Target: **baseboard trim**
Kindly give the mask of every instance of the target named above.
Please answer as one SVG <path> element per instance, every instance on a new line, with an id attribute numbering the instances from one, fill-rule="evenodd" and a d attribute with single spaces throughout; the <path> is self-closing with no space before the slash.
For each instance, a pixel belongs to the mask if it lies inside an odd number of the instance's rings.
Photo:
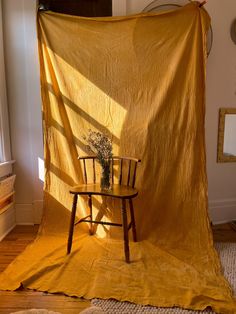
<path id="1" fill-rule="evenodd" d="M 230 223 L 232 220 L 231 219 L 229 220 L 216 221 L 212 221 L 213 226 L 214 225 L 218 225 Z"/>
<path id="2" fill-rule="evenodd" d="M 24 225 L 30 225 L 34 224 L 33 206 L 32 204 L 17 204 L 16 202 L 15 206 L 16 218 L 16 224 L 19 225 L 23 224 Z"/>
<path id="3" fill-rule="evenodd" d="M 29 223 L 20 222 L 16 223 L 17 227 L 18 225 L 23 226 L 32 226 L 36 225 L 33 223 Z"/>
<path id="4" fill-rule="evenodd" d="M 16 220 L 16 224 L 19 225 L 29 225 L 40 224 L 42 215 L 43 205 L 43 201 L 41 200 L 36 200 L 31 204 L 21 204 L 17 203 L 15 204 Z"/>
<path id="5" fill-rule="evenodd" d="M 220 200 L 213 200 L 209 201 L 209 213 L 211 220 L 213 224 L 217 224 L 226 223 L 236 219 L 236 199 L 224 199 Z"/>
<path id="6" fill-rule="evenodd" d="M 40 224 L 41 222 L 43 211 L 43 200 L 36 200 L 36 202 L 35 200 L 33 204 L 34 218 L 34 224 Z"/>
<path id="7" fill-rule="evenodd" d="M 236 199 L 224 199 L 220 200 L 209 200 L 209 215 L 211 220 L 213 224 L 217 224 L 226 223 L 236 219 Z M 16 225 L 27 225 L 40 224 L 41 220 L 43 208 L 43 200 L 36 200 L 31 204 L 15 204 L 16 218 Z"/>

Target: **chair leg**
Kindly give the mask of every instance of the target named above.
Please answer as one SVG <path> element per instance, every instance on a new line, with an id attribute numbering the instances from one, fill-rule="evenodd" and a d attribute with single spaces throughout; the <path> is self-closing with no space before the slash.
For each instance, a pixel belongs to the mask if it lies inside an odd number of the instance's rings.
<path id="1" fill-rule="evenodd" d="M 92 222 L 93 219 L 92 204 L 92 197 L 90 194 L 88 200 L 88 204 L 90 211 L 90 218 Z M 90 227 L 89 231 L 90 235 L 93 235 L 94 231 L 93 233 L 93 224 L 94 223 L 90 222 Z"/>
<path id="2" fill-rule="evenodd" d="M 130 262 L 129 249 L 128 231 L 127 217 L 126 206 L 126 200 L 124 199 L 122 199 L 122 208 L 123 224 L 124 241 L 124 249 L 126 262 L 128 263 Z"/>
<path id="3" fill-rule="evenodd" d="M 135 242 L 137 242 L 136 227 L 135 220 L 134 211 L 132 199 L 129 199 L 129 205 L 130 209 L 131 221 L 132 228 L 133 240 Z"/>
<path id="4" fill-rule="evenodd" d="M 76 194 L 74 194 L 73 203 L 72 209 L 70 222 L 69 233 L 67 245 L 67 254 L 70 254 L 71 250 L 72 242 L 73 238 L 74 226 L 76 211 L 78 195 Z"/>

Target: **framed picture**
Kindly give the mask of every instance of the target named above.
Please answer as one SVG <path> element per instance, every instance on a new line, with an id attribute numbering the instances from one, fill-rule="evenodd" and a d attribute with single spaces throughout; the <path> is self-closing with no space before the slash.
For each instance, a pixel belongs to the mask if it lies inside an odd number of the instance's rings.
<path id="1" fill-rule="evenodd" d="M 218 137 L 217 162 L 236 162 L 236 108 L 220 108 L 219 115 Z"/>

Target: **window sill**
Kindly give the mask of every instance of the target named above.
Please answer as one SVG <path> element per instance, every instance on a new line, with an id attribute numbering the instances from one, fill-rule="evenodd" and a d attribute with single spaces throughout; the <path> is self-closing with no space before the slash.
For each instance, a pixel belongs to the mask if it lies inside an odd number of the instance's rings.
<path id="1" fill-rule="evenodd" d="M 15 162 L 15 160 L 10 160 L 12 161 L 8 161 L 0 163 L 0 178 L 8 175 L 12 173 L 12 164 L 16 163 Z"/>

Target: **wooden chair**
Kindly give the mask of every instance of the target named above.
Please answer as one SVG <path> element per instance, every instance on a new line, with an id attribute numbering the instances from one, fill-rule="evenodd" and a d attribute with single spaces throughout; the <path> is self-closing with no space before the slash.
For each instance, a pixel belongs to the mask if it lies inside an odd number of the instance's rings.
<path id="1" fill-rule="evenodd" d="M 96 182 L 96 156 L 79 157 L 82 162 L 85 184 L 80 185 L 73 187 L 69 192 L 74 195 L 71 216 L 67 247 L 67 255 L 71 252 L 73 237 L 78 196 L 79 195 L 88 195 L 88 206 L 90 211 L 89 215 L 80 219 L 76 224 L 84 222 L 90 223 L 90 234 L 93 235 L 93 224 L 111 225 L 112 226 L 123 227 L 124 247 L 125 259 L 128 264 L 130 262 L 129 243 L 128 231 L 132 228 L 133 239 L 135 243 L 137 241 L 134 211 L 132 199 L 138 195 L 138 191 L 135 187 L 135 185 L 137 166 L 140 161 L 139 159 L 127 157 L 121 157 L 113 156 L 111 160 L 111 189 L 107 191 L 101 190 L 100 184 Z M 108 222 L 93 220 L 92 195 L 98 195 L 117 198 L 121 200 L 122 223 Z M 89 162 L 92 163 L 92 183 L 89 184 L 87 167 Z M 128 225 L 127 216 L 126 201 L 129 201 L 129 205 L 131 221 Z M 115 178 L 114 172 L 117 171 L 117 178 Z"/>

